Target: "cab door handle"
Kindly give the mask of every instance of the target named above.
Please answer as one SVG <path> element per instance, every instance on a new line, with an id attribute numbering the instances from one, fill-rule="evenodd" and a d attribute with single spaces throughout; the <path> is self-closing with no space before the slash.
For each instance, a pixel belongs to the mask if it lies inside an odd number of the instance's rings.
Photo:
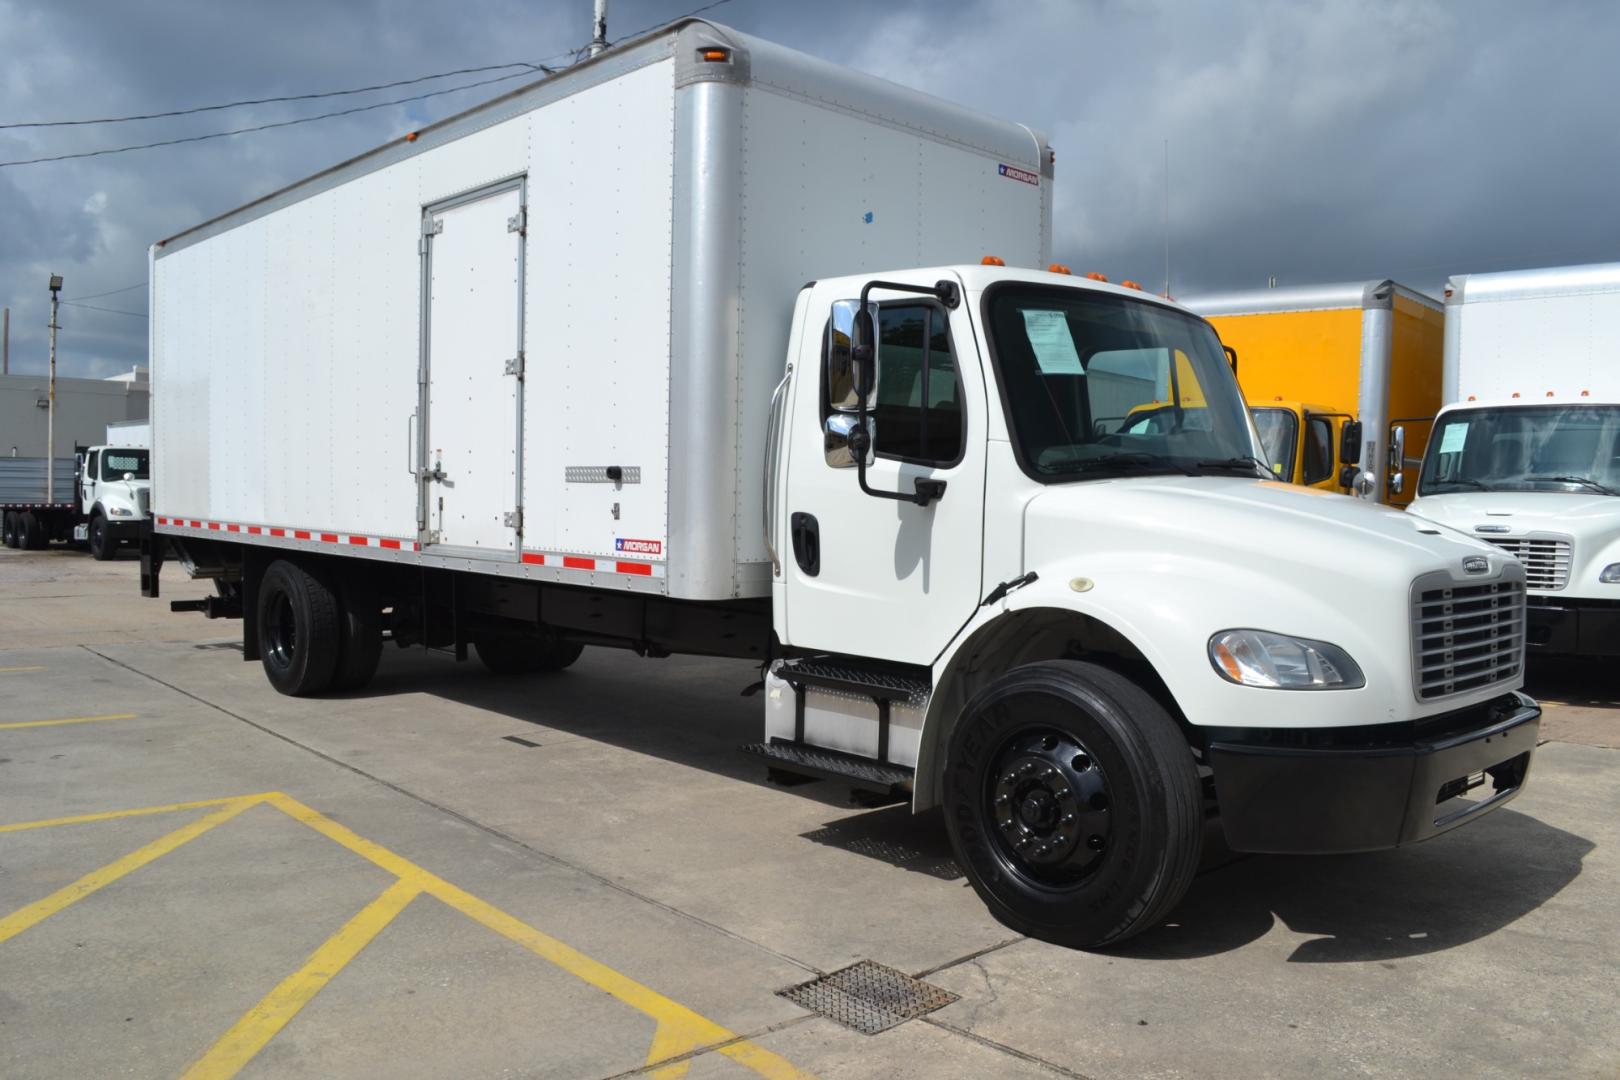
<path id="1" fill-rule="evenodd" d="M 819 576 L 820 559 L 819 523 L 813 515 L 801 512 L 794 512 L 790 519 L 790 536 L 795 559 L 802 572 L 811 577 Z"/>

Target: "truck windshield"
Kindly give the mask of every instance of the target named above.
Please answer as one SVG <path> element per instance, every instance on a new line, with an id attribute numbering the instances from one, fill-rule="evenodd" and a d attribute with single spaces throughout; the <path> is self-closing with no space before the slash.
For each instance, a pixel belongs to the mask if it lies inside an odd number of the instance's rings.
<path id="1" fill-rule="evenodd" d="M 1298 420 L 1292 410 L 1272 407 L 1252 408 L 1251 413 L 1267 458 L 1272 464 L 1274 473 L 1291 480 L 1295 445 L 1298 432 Z"/>
<path id="2" fill-rule="evenodd" d="M 102 463 L 101 478 L 105 480 L 121 480 L 125 473 L 131 473 L 134 479 L 149 479 L 149 451 L 142 449 L 107 449 L 102 452 Z"/>
<path id="3" fill-rule="evenodd" d="M 1429 442 L 1419 492 L 1426 496 L 1467 490 L 1584 492 L 1620 496 L 1620 405 L 1563 405 L 1465 409 L 1442 415 Z"/>
<path id="4" fill-rule="evenodd" d="M 1260 451 L 1251 421 L 1215 332 L 1205 321 L 1153 302 L 1077 288 L 1006 285 L 990 289 L 987 310 L 990 344 L 1021 466 L 1035 479 L 1046 482 L 1156 473 L 1270 475 L 1269 468 L 1255 457 Z"/>

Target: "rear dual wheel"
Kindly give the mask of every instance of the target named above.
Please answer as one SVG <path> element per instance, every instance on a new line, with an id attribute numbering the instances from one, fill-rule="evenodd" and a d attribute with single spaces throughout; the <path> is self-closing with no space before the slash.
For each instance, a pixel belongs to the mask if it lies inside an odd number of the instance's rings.
<path id="1" fill-rule="evenodd" d="M 17 511 L 4 511 L 0 516 L 0 536 L 3 536 L 3 543 L 5 547 L 14 549 L 20 547 L 20 541 L 18 533 Z"/>
<path id="2" fill-rule="evenodd" d="M 968 704 L 952 734 L 944 779 L 947 826 L 956 854 L 973 886 L 998 920 L 1021 933 L 1064 945 L 1092 948 L 1114 944 L 1159 923 L 1182 898 L 1198 865 L 1202 840 L 1202 790 L 1190 748 L 1169 714 L 1143 690 L 1113 671 L 1086 662 L 1050 661 L 1017 668 L 987 687 Z"/>
<path id="3" fill-rule="evenodd" d="M 339 587 L 324 569 L 279 559 L 268 567 L 260 583 L 256 616 L 262 663 L 269 681 L 279 692 L 293 696 L 310 696 L 329 690 L 357 690 L 371 680 L 380 658 L 381 646 L 380 606 L 369 582 L 345 580 Z"/>

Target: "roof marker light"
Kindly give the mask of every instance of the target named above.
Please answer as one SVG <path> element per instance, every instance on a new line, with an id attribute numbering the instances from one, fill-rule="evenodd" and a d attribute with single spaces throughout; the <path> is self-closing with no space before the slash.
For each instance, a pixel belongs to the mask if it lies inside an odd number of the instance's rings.
<path id="1" fill-rule="evenodd" d="M 1086 273 L 1085 277 L 1090 280 L 1107 283 L 1109 279 L 1105 274 L 1093 271 Z"/>
<path id="2" fill-rule="evenodd" d="M 1555 396 L 1553 391 L 1550 390 L 1546 392 L 1546 397 L 1551 398 Z"/>
<path id="3" fill-rule="evenodd" d="M 408 133 L 405 137 L 405 141 L 410 142 L 414 142 L 418 140 L 419 136 L 418 132 L 413 131 Z"/>
<path id="4" fill-rule="evenodd" d="M 1071 275 L 1071 270 L 1067 265 L 1056 263 L 1052 263 L 1047 268 L 1049 272 L 1066 275 Z"/>
<path id="5" fill-rule="evenodd" d="M 1580 393 L 1580 397 L 1589 397 L 1591 391 L 1584 389 Z"/>
<path id="6" fill-rule="evenodd" d="M 1521 394 L 1518 392 L 1513 392 L 1511 396 L 1513 399 L 1517 399 L 1521 397 Z"/>
<path id="7" fill-rule="evenodd" d="M 725 62 L 729 60 L 730 56 L 729 50 L 720 48 L 709 48 L 701 51 L 700 55 L 700 59 L 705 62 Z"/>
<path id="8" fill-rule="evenodd" d="M 993 255 L 986 255 L 981 258 L 981 265 L 1003 267 L 1006 265 L 1003 258 Z"/>
<path id="9" fill-rule="evenodd" d="M 1142 285 L 1128 279 L 1125 279 L 1120 282 L 1121 287 L 1137 290 L 1138 291 L 1142 291 Z"/>
<path id="10" fill-rule="evenodd" d="M 1477 395 L 1470 394 L 1467 399 L 1469 401 L 1473 401 L 1477 400 Z"/>

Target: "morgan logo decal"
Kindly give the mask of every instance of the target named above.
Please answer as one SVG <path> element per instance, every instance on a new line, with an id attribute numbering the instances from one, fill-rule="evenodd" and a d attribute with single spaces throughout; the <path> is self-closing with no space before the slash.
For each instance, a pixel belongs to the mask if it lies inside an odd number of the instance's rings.
<path id="1" fill-rule="evenodd" d="M 1462 564 L 1464 572 L 1470 574 L 1482 574 L 1487 572 L 1489 568 L 1488 560 L 1483 556 L 1476 555 L 1464 558 Z"/>
<path id="2" fill-rule="evenodd" d="M 662 541 L 656 540 L 615 538 L 615 550 L 624 553 L 647 555 L 662 555 Z"/>
<path id="3" fill-rule="evenodd" d="M 1040 179 L 1037 173 L 1003 163 L 999 163 L 998 168 L 999 175 L 1035 186 L 1039 186 Z"/>

